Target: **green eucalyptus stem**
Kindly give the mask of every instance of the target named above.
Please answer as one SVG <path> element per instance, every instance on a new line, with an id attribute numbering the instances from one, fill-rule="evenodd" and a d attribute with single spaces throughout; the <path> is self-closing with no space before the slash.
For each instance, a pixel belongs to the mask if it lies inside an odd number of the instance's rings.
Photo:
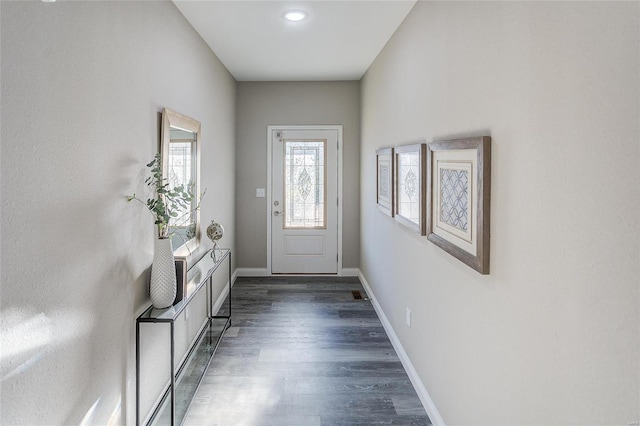
<path id="1" fill-rule="evenodd" d="M 169 236 L 169 225 L 167 224 L 161 223 L 157 223 L 156 221 L 158 233 L 158 238 L 168 238 Z M 127 197 L 128 202 L 129 201 L 137 201 L 147 207 L 147 203 L 142 200 L 136 196 L 135 192 L 133 195 Z M 152 214 L 154 212 L 150 210 Z"/>
<path id="2" fill-rule="evenodd" d="M 145 205 L 155 218 L 154 224 L 157 225 L 159 238 L 169 238 L 170 223 L 171 219 L 178 220 L 200 208 L 200 199 L 193 209 L 189 209 L 194 198 L 192 191 L 193 184 L 187 186 L 181 185 L 171 189 L 168 182 L 163 176 L 161 154 L 157 153 L 152 161 L 145 166 L 151 168 L 151 175 L 144 182 L 149 186 L 155 188 L 156 198 L 150 198 L 145 201 L 138 198 L 135 193 L 127 197 L 128 201 L 135 200 Z M 188 209 L 186 213 L 179 215 L 179 212 Z"/>

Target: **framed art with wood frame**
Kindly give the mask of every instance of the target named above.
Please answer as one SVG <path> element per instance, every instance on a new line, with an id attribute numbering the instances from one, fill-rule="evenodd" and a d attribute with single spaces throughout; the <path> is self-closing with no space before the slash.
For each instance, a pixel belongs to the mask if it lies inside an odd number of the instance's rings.
<path id="1" fill-rule="evenodd" d="M 483 275 L 489 274 L 490 234 L 490 198 L 491 138 L 486 136 L 440 141 L 427 144 L 427 236 L 430 241 Z"/>
<path id="2" fill-rule="evenodd" d="M 394 213 L 393 200 L 394 200 L 393 175 L 393 156 L 394 148 L 384 148 L 376 151 L 376 156 L 377 170 L 376 174 L 377 180 L 376 187 L 377 185 L 376 201 L 378 209 L 380 210 L 389 216 L 393 217 Z"/>
<path id="3" fill-rule="evenodd" d="M 394 153 L 394 169 L 395 177 L 394 181 L 395 197 L 395 218 L 398 222 L 421 235 L 425 235 L 426 230 L 425 225 L 426 221 L 425 210 L 426 187 L 425 182 L 426 171 L 425 167 L 426 143 L 416 143 L 414 144 L 396 147 Z"/>

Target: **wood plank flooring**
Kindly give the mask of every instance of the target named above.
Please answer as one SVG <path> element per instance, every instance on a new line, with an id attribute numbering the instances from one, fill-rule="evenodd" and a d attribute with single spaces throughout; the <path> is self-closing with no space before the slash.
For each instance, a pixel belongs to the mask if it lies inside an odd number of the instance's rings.
<path id="1" fill-rule="evenodd" d="M 364 289 L 357 278 L 270 277 L 266 278 L 238 278 L 232 290 L 232 326 L 226 333 L 195 396 L 184 425 L 293 425 L 297 426 L 338 425 L 429 425 L 430 421 L 370 302 L 353 298 L 352 290 L 359 290 L 366 299 Z"/>

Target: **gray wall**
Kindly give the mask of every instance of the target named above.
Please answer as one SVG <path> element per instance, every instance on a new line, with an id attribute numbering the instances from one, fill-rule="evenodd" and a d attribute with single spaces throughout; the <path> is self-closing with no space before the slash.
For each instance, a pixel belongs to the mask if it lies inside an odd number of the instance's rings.
<path id="1" fill-rule="evenodd" d="M 639 421 L 639 361 L 640 193 L 640 68 L 640 3 L 495 2 L 419 2 L 367 72 L 362 83 L 361 266 L 366 277 L 446 424 L 625 424 Z M 492 135 L 491 275 L 483 276 L 375 209 L 375 149 L 423 138 L 429 141 L 479 134 Z M 412 328 L 405 326 L 405 308 L 412 309 Z"/>
<path id="2" fill-rule="evenodd" d="M 225 246 L 234 248 L 235 81 L 171 2 L 1 2 L 2 71 L 1 219 L 2 399 L 2 424 L 114 424 L 135 424 L 135 317 L 148 303 L 148 281 L 153 252 L 154 227 L 151 216 L 142 206 L 126 202 L 125 195 L 144 188 L 145 165 L 157 151 L 159 139 L 159 113 L 165 106 L 202 122 L 202 187 L 208 189 L 201 213 L 205 226 L 212 217 L 226 225 Z M 153 356 L 149 362 L 156 362 L 156 373 L 169 367 Z"/>
<path id="3" fill-rule="evenodd" d="M 359 267 L 359 226 L 360 122 L 360 103 L 359 81 L 346 82 L 238 82 L 237 87 L 237 118 L 236 214 L 239 225 L 237 231 L 238 267 L 265 268 L 267 263 L 267 245 L 266 198 L 255 198 L 255 189 L 267 187 L 267 125 L 343 124 L 343 201 L 343 267 Z"/>

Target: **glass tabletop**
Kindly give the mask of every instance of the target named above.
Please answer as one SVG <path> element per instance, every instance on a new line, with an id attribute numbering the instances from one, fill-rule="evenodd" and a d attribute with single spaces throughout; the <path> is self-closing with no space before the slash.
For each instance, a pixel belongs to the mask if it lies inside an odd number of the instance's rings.
<path id="1" fill-rule="evenodd" d="M 192 298 L 206 283 L 209 278 L 222 262 L 226 260 L 230 253 L 230 249 L 220 249 L 216 257 L 216 261 L 212 258 L 210 250 L 194 265 L 187 271 L 187 285 L 186 296 L 179 302 L 172 306 L 167 308 L 159 309 L 149 306 L 137 319 L 138 322 L 171 322 L 175 320 L 188 304 Z"/>

